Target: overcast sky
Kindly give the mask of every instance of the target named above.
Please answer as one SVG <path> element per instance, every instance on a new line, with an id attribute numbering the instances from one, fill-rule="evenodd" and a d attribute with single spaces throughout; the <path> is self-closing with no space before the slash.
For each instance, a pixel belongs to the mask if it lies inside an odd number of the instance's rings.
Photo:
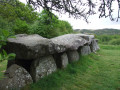
<path id="1" fill-rule="evenodd" d="M 92 16 L 88 19 L 90 23 L 86 23 L 84 20 L 80 19 L 75 19 L 71 17 L 70 19 L 69 17 L 66 13 L 66 15 L 62 15 L 56 14 L 59 15 L 59 19 L 68 21 L 72 26 L 74 29 L 98 29 L 107 28 L 111 28 L 120 29 L 120 19 L 118 22 L 114 21 L 110 21 L 110 19 L 108 18 L 103 18 L 99 19 L 99 15 L 97 14 L 93 16 Z M 117 4 L 116 2 L 113 6 L 116 11 L 117 9 Z M 26 3 L 26 0 L 20 0 L 21 2 Z M 117 11 L 113 14 L 116 16 L 117 16 Z"/>

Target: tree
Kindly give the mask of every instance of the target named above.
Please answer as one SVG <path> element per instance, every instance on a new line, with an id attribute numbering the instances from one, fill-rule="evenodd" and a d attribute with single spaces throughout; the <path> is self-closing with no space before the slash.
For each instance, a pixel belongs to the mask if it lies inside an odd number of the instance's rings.
<path id="1" fill-rule="evenodd" d="M 0 27 L 1 25 L 0 29 L 3 30 L 4 30 L 4 29 L 9 31 L 10 33 L 10 30 L 13 35 L 13 33 L 16 34 L 27 33 L 29 29 L 29 25 L 30 25 L 35 21 L 38 19 L 38 13 L 34 11 L 34 10 L 31 5 L 25 5 L 24 3 L 20 2 L 17 0 L 0 0 Z"/>
<path id="2" fill-rule="evenodd" d="M 115 20 L 114 19 L 112 16 L 113 11 L 114 11 L 112 7 L 113 3 L 116 1 L 118 5 L 118 14 L 117 21 L 120 17 L 120 11 L 119 13 L 120 9 L 120 0 L 27 0 L 28 3 L 33 5 L 35 9 L 37 7 L 42 7 L 44 9 L 48 11 L 52 11 L 52 10 L 56 11 L 60 13 L 64 12 L 65 13 L 69 13 L 69 15 L 75 17 L 75 18 L 79 18 L 83 17 L 87 22 L 87 20 L 89 16 L 94 14 L 96 13 L 95 9 L 98 7 L 99 7 L 98 12 L 99 10 L 100 14 L 99 18 L 104 17 L 110 17 L 111 20 Z"/>
<path id="3" fill-rule="evenodd" d="M 38 13 L 33 10 L 35 9 L 31 8 L 33 7 L 29 5 L 25 5 L 25 4 L 20 2 L 17 0 L 0 0 L 0 15 L 4 18 L 8 20 L 10 22 L 12 22 L 19 18 L 20 20 L 25 21 L 28 23 L 32 23 L 34 21 L 38 18 Z"/>
<path id="4" fill-rule="evenodd" d="M 49 14 L 48 16 L 49 12 L 45 10 L 43 10 L 39 15 L 39 16 L 38 20 L 34 22 L 34 24 L 30 26 L 30 28 L 28 32 L 31 34 L 38 34 L 44 37 L 49 38 L 57 37 L 57 36 L 65 34 L 72 33 L 73 31 L 72 27 L 67 21 L 59 20 L 60 19 L 51 12 L 52 19 L 50 16 L 49 18 Z"/>

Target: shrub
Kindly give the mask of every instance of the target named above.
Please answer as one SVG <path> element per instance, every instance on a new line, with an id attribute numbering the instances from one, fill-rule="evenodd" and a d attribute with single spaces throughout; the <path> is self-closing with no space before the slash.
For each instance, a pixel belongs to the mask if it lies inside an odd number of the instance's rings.
<path id="1" fill-rule="evenodd" d="M 16 2 L 13 0 L 2 0 L 7 2 L 5 3 L 0 2 L 0 15 L 4 18 L 6 18 L 9 22 L 13 22 L 18 18 L 21 20 L 23 20 L 27 22 L 27 23 L 31 23 L 37 19 L 38 17 L 38 13 L 34 11 L 35 10 L 31 7 L 33 6 L 27 5 L 23 4 L 25 3 L 19 2 L 19 0 L 16 0 Z"/>
<path id="2" fill-rule="evenodd" d="M 7 21 L 7 19 L 4 19 L 1 15 L 0 18 L 0 32 L 3 30 L 8 30 L 10 34 L 13 34 L 12 28 L 13 24 L 12 23 Z"/>
<path id="3" fill-rule="evenodd" d="M 51 38 L 61 35 L 65 34 L 70 33 L 73 31 L 72 26 L 66 21 L 62 21 L 57 19 L 59 18 L 52 13 L 50 14 L 52 14 L 51 17 L 47 11 L 42 11 L 39 16 L 39 19 L 38 20 L 34 22 L 34 24 L 30 26 L 29 33 L 32 34 L 38 34 L 42 36 L 47 38 Z"/>
<path id="4" fill-rule="evenodd" d="M 109 42 L 109 44 L 114 45 L 120 45 L 120 38 L 118 39 L 114 39 Z"/>
<path id="5" fill-rule="evenodd" d="M 0 29 L 7 29 L 8 27 L 8 22 L 0 16 Z"/>
<path id="6" fill-rule="evenodd" d="M 48 16 L 49 13 L 48 12 L 44 10 L 44 11 L 41 12 L 39 16 L 39 19 L 32 25 L 31 26 L 29 32 L 31 34 L 38 34 L 42 36 L 47 38 L 51 38 L 57 36 L 58 36 L 58 32 L 54 29 L 56 28 L 58 24 L 58 20 L 54 15 L 53 13 L 50 18 L 49 14 Z"/>
<path id="7" fill-rule="evenodd" d="M 28 28 L 29 30 L 28 23 L 27 25 L 26 21 L 23 21 L 19 19 L 16 19 L 15 21 L 15 25 L 12 27 L 14 28 L 12 28 L 16 35 L 17 34 L 28 33 Z"/>
<path id="8" fill-rule="evenodd" d="M 7 54 L 7 53 L 3 48 L 2 50 L 2 46 L 6 45 L 7 39 L 7 38 L 11 37 L 9 31 L 7 30 L 2 30 L 1 28 L 0 33 L 0 62 L 1 62 L 5 60 L 10 60 L 14 58 L 15 56 L 15 54 L 13 53 Z"/>
<path id="9" fill-rule="evenodd" d="M 15 2 L 12 0 L 4 0 L 7 2 L 2 3 L 1 1 L 0 6 L 0 29 L 4 29 L 7 30 L 12 33 L 16 34 L 27 33 L 29 28 L 28 29 L 28 25 L 33 23 L 34 21 L 38 19 L 38 13 L 34 11 L 35 10 L 31 7 L 33 6 L 27 5 L 26 5 L 18 0 Z"/>
<path id="10" fill-rule="evenodd" d="M 109 43 L 113 41 L 111 40 L 115 41 L 113 40 L 118 39 L 120 38 L 120 35 L 96 35 L 96 38 L 99 39 L 99 43 L 104 44 L 111 44 Z"/>
<path id="11" fill-rule="evenodd" d="M 69 22 L 61 20 L 60 19 L 58 28 L 59 30 L 59 34 L 61 35 L 71 33 L 73 33 L 73 31 L 72 27 Z"/>

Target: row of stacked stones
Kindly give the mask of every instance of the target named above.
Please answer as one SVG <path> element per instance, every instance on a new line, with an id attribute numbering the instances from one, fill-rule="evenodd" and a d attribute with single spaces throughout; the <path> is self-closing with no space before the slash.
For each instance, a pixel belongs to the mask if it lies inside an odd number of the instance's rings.
<path id="1" fill-rule="evenodd" d="M 44 38 L 36 34 L 32 35 L 22 34 L 18 34 L 20 35 L 16 35 L 16 38 L 9 38 L 8 41 L 7 45 L 3 48 L 9 53 L 15 53 L 16 55 L 16 56 L 15 60 L 12 60 L 8 61 L 7 69 L 5 73 L 5 76 L 6 78 L 0 81 L 0 90 L 7 90 L 13 88 L 17 88 L 17 90 L 26 85 L 37 81 L 41 78 L 52 73 L 53 72 L 57 70 L 57 68 L 65 68 L 68 64 L 69 63 L 76 61 L 78 61 L 80 58 L 79 54 L 83 55 L 87 55 L 91 53 L 92 52 L 96 52 L 94 51 L 99 50 L 99 47 L 95 38 L 94 40 L 94 35 L 76 34 L 68 34 L 50 39 Z"/>

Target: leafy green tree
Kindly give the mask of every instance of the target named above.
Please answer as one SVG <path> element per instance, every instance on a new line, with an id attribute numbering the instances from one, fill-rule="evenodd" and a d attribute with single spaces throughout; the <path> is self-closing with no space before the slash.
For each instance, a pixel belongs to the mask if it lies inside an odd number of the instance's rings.
<path id="1" fill-rule="evenodd" d="M 37 21 L 30 27 L 30 31 L 28 31 L 32 34 L 35 33 L 33 34 L 38 34 L 44 37 L 49 38 L 55 37 L 61 35 L 69 33 L 71 33 L 73 30 L 71 26 L 67 21 L 63 21 L 59 20 L 57 16 L 55 16 L 52 12 L 52 16 L 50 18 L 49 13 L 49 12 L 44 10 L 40 13 L 39 17 L 38 21 Z"/>
<path id="2" fill-rule="evenodd" d="M 13 6 L 7 3 L 3 4 L 0 4 L 0 16 L 1 16 L 5 19 L 7 19 L 7 21 L 12 22 L 17 18 L 17 16 L 15 12 L 15 10 Z"/>
<path id="3" fill-rule="evenodd" d="M 73 33 L 73 29 L 69 22 L 61 20 L 59 20 L 59 26 L 58 27 L 60 36 L 61 35 L 71 33 Z"/>
<path id="4" fill-rule="evenodd" d="M 18 0 L 15 2 L 15 0 L 1 0 L 5 2 L 0 3 L 0 17 L 8 24 L 4 25 L 3 25 L 1 24 L 5 22 L 2 21 L 2 22 L 0 25 L 2 25 L 2 26 L 2 28 L 12 32 L 12 33 L 16 34 L 27 33 L 29 28 L 27 27 L 34 22 L 36 19 L 37 21 L 38 15 L 38 13 L 33 10 L 35 9 L 31 8 L 33 7 L 29 5 L 25 5 L 25 4 L 18 1 Z"/>
<path id="5" fill-rule="evenodd" d="M 17 0 L 16 2 L 11 0 L 9 0 L 9 2 L 6 1 L 8 0 L 3 0 L 7 2 L 3 3 L 0 3 L 0 15 L 4 18 L 8 19 L 9 22 L 13 22 L 14 21 L 18 18 L 22 20 L 28 22 L 26 23 L 31 23 L 37 19 L 38 17 L 38 13 L 34 11 L 35 10 L 31 7 L 33 6 L 27 5 L 23 4 L 25 3 L 20 2 Z M 12 5 L 11 3 L 12 1 Z"/>
<path id="6" fill-rule="evenodd" d="M 19 19 L 16 19 L 14 23 L 15 23 L 13 27 L 14 28 L 12 28 L 16 35 L 17 34 L 28 33 L 29 27 L 29 25 L 25 22 L 27 21 L 23 21 Z"/>
<path id="7" fill-rule="evenodd" d="M 57 28 L 59 21 L 54 14 L 52 14 L 52 18 L 48 16 L 48 12 L 44 10 L 39 14 L 39 18 L 37 22 L 34 23 L 37 25 L 33 25 L 30 30 L 30 33 L 35 33 L 47 38 L 51 38 L 57 36 L 58 36 L 58 34 L 56 30 L 54 29 Z"/>
<path id="8" fill-rule="evenodd" d="M 29 5 L 25 5 L 24 3 L 19 2 L 16 4 L 15 11 L 16 13 L 18 18 L 22 20 L 28 22 L 26 23 L 31 23 L 37 19 L 38 17 L 38 13 L 33 10 L 35 9 L 31 8 L 33 7 Z"/>
<path id="9" fill-rule="evenodd" d="M 13 28 L 13 23 L 8 22 L 6 18 L 5 20 L 1 15 L 0 17 L 0 31 L 4 30 L 8 30 L 8 32 L 12 35 L 13 35 L 12 26 Z"/>

